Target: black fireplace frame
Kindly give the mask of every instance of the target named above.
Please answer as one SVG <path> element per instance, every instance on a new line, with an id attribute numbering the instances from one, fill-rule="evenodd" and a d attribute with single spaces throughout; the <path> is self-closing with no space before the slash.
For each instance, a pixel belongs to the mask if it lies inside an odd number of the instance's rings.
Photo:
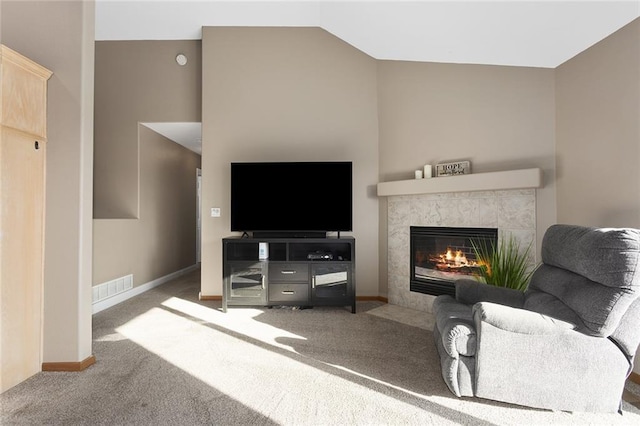
<path id="1" fill-rule="evenodd" d="M 455 287 L 454 280 L 450 280 L 430 278 L 416 278 L 415 273 L 415 246 L 417 238 L 426 236 L 437 237 L 463 237 L 472 238 L 476 237 L 485 239 L 490 237 L 496 244 L 498 239 L 498 228 L 466 227 L 448 227 L 426 226 L 410 226 L 410 291 L 431 295 L 436 295 L 447 294 L 455 297 Z"/>

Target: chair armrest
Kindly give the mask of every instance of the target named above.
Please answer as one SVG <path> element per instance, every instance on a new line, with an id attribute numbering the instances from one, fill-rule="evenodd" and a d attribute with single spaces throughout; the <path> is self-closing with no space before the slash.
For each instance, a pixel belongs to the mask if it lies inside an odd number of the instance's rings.
<path id="1" fill-rule="evenodd" d="M 524 293 L 518 290 L 490 285 L 470 279 L 460 279 L 455 282 L 456 296 L 456 300 L 462 303 L 472 305 L 479 302 L 490 302 L 497 303 L 513 307 L 520 308 L 524 305 Z"/>
<path id="2" fill-rule="evenodd" d="M 482 322 L 504 331 L 521 334 L 540 335 L 566 334 L 567 332 L 575 329 L 575 325 L 558 319 L 531 311 L 488 302 L 481 302 L 473 305 L 473 317 L 477 328 Z"/>

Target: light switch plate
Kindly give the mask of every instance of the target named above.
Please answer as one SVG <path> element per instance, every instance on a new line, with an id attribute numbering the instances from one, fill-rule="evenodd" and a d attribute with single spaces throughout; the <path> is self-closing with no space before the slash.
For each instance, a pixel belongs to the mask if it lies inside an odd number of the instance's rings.
<path id="1" fill-rule="evenodd" d="M 221 209 L 219 208 L 211 208 L 211 217 L 220 217 L 221 213 Z"/>

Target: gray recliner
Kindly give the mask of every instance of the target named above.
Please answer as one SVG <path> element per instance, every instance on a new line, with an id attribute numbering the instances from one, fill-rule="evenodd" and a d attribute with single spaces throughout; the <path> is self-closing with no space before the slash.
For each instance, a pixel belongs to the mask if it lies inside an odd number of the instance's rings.
<path id="1" fill-rule="evenodd" d="M 541 249 L 542 263 L 534 274 L 526 292 L 492 286 L 469 279 L 456 280 L 456 298 L 446 295 L 437 296 L 433 305 L 436 320 L 434 335 L 440 358 L 443 378 L 450 390 L 457 396 L 472 396 L 538 408 L 568 411 L 619 412 L 625 382 L 633 367 L 633 358 L 640 342 L 640 230 L 628 228 L 592 228 L 570 225 L 553 225 L 545 233 Z"/>

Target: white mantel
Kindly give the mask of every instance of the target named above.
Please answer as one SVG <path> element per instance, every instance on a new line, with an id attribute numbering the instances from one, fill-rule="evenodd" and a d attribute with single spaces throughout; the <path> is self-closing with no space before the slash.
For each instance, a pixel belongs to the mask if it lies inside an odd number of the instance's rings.
<path id="1" fill-rule="evenodd" d="M 415 179 L 377 183 L 377 196 L 411 195 L 441 193 L 485 191 L 538 188 L 543 187 L 542 171 L 538 168 L 482 173 L 440 177 L 423 179 Z"/>

